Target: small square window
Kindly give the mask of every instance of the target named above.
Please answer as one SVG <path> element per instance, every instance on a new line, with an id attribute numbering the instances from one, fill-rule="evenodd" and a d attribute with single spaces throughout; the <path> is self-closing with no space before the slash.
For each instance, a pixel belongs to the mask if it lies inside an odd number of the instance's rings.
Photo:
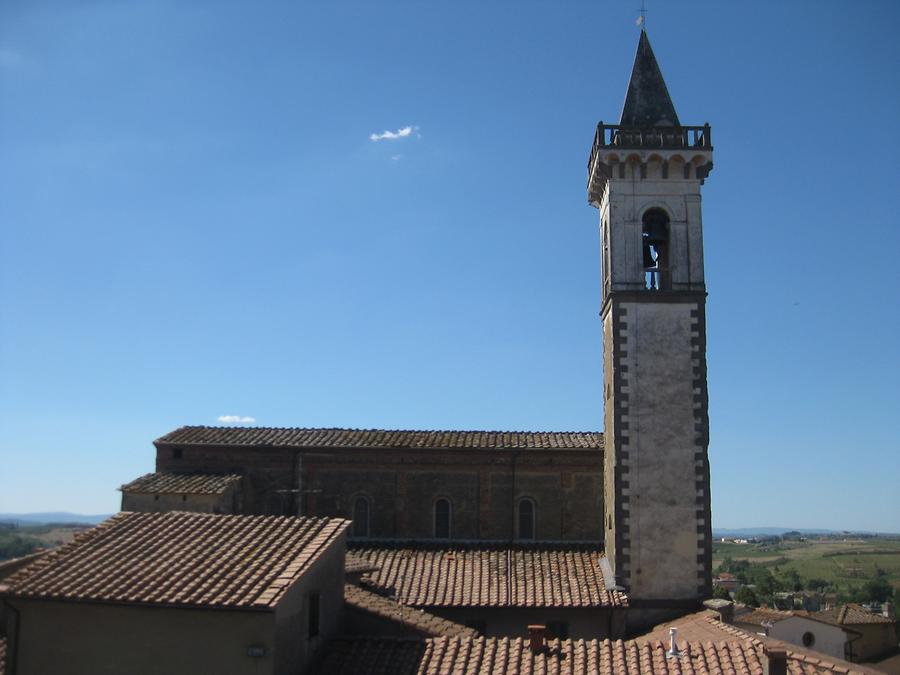
<path id="1" fill-rule="evenodd" d="M 172 458 L 176 460 L 182 459 L 183 455 L 183 450 L 180 448 L 173 448 L 172 451 Z"/>

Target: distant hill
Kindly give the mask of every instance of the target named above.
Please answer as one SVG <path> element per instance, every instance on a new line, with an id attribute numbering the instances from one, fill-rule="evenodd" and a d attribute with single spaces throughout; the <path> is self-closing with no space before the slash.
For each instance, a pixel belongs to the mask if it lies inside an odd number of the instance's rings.
<path id="1" fill-rule="evenodd" d="M 823 535 L 836 534 L 841 531 L 836 530 L 804 528 L 776 527 L 750 527 L 746 528 L 722 529 L 713 529 L 713 537 L 738 537 L 761 536 L 779 536 L 787 532 L 799 532 L 803 534 Z"/>
<path id="2" fill-rule="evenodd" d="M 0 513 L 0 523 L 12 523 L 18 525 L 39 525 L 52 523 L 69 524 L 82 524 L 95 525 L 110 517 L 113 514 L 88 515 L 65 512 L 47 512 L 43 513 Z"/>

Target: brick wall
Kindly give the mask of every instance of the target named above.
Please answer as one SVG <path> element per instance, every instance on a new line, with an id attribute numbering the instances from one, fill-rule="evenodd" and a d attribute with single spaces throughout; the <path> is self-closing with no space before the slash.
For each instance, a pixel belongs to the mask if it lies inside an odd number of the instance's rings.
<path id="1" fill-rule="evenodd" d="M 370 536 L 378 538 L 432 538 L 434 500 L 448 498 L 453 505 L 452 530 L 453 539 L 516 539 L 516 515 L 519 501 L 527 497 L 535 502 L 535 537 L 544 540 L 602 540 L 603 515 L 603 455 L 599 450 L 397 449 L 345 449 L 321 448 L 176 446 L 157 444 L 157 471 L 186 471 L 235 472 L 244 475 L 243 511 L 250 514 L 283 513 L 352 518 L 355 498 L 366 497 L 370 510 Z"/>

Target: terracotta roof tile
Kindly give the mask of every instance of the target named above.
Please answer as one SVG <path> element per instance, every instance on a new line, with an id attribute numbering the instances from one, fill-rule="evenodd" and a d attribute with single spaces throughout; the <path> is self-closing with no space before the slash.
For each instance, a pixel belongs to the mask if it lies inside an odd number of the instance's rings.
<path id="1" fill-rule="evenodd" d="M 377 570 L 378 566 L 366 559 L 355 555 L 351 553 L 347 553 L 345 560 L 345 573 L 350 574 L 361 574 L 367 572 L 372 572 Z"/>
<path id="2" fill-rule="evenodd" d="M 344 596 L 345 605 L 352 609 L 370 613 L 385 619 L 403 624 L 427 637 L 450 636 L 467 636 L 474 637 L 478 634 L 476 630 L 413 607 L 407 607 L 395 601 L 354 585 L 346 584 Z"/>
<path id="3" fill-rule="evenodd" d="M 106 602 L 261 609 L 273 608 L 287 589 L 350 524 L 339 519 L 262 516 L 236 516 L 176 512 L 158 513 L 135 513 L 123 512 L 76 536 L 72 542 L 54 550 L 6 579 L 7 593 L 11 596 Z"/>
<path id="4" fill-rule="evenodd" d="M 750 611 L 742 614 L 735 614 L 734 619 L 735 622 L 762 626 L 765 624 L 771 624 L 784 619 L 794 616 L 794 612 L 767 608 L 755 608 Z"/>
<path id="5" fill-rule="evenodd" d="M 606 589 L 600 567 L 601 552 L 589 547 L 560 549 L 532 546 L 515 547 L 478 545 L 438 548 L 432 545 L 368 546 L 355 544 L 352 555 L 372 561 L 379 569 L 363 577 L 366 582 L 382 592 L 393 592 L 404 604 L 421 607 L 627 607 L 627 598 L 622 592 Z"/>
<path id="6" fill-rule="evenodd" d="M 717 646 L 723 644 L 739 644 L 745 652 L 747 644 L 760 653 L 766 646 L 784 648 L 788 654 L 789 672 L 796 675 L 826 672 L 866 674 L 876 672 L 864 666 L 834 659 L 818 652 L 748 632 L 732 624 L 720 622 L 717 612 L 705 610 L 672 619 L 655 627 L 647 633 L 633 639 L 636 644 L 668 644 L 670 627 L 678 628 L 676 641 L 680 648 L 694 650 L 696 645 L 703 645 L 705 661 L 714 673 L 713 663 L 724 671 L 729 672 L 723 659 L 732 657 Z M 830 660 L 828 668 L 822 666 L 822 659 Z M 707 649 L 710 644 L 717 647 L 711 652 Z"/>
<path id="7" fill-rule="evenodd" d="M 179 473 L 150 473 L 120 487 L 120 491 L 128 493 L 151 494 L 222 494 L 229 488 L 240 482 L 241 476 L 237 474 Z"/>
<path id="8" fill-rule="evenodd" d="M 456 448 L 491 449 L 603 449 L 603 434 L 598 432 L 523 432 L 479 431 L 346 429 L 336 428 L 280 428 L 184 426 L 158 439 L 156 443 L 187 445 L 217 445 L 356 448 L 422 448 L 433 449 Z"/>
<path id="9" fill-rule="evenodd" d="M 527 639 L 444 637 L 422 640 L 387 638 L 344 638 L 331 641 L 313 672 L 323 675 L 483 675 L 536 675 L 540 674 L 571 675 L 603 674 L 628 675 L 670 674 L 687 675 L 710 675 L 724 673 L 739 675 L 761 675 L 766 657 L 762 646 L 751 641 L 734 639 L 726 642 L 685 643 L 677 657 L 667 656 L 666 645 L 658 641 L 644 643 L 602 640 L 552 640 L 540 651 L 532 652 Z M 830 671 L 788 654 L 788 672 L 794 675 L 809 675 Z M 829 672 L 848 672 L 838 667 Z"/>
<path id="10" fill-rule="evenodd" d="M 388 638 L 345 638 L 331 641 L 313 672 L 323 675 L 475 675 L 542 675 L 552 673 L 556 675 L 647 675 L 652 674 L 705 675 L 762 675 L 765 658 L 765 647 L 757 641 L 741 639 L 719 642 L 693 642 L 684 644 L 677 657 L 667 656 L 667 646 L 659 641 L 641 643 L 604 640 L 551 640 L 540 652 L 534 653 L 525 639 L 469 637 L 444 637 L 423 640 Z M 873 671 L 850 663 L 848 669 L 839 663 L 822 663 L 801 654 L 787 652 L 788 672 L 792 675 L 817 675 L 823 673 L 864 673 Z"/>
<path id="11" fill-rule="evenodd" d="M 857 604 L 847 604 L 838 607 L 808 614 L 809 618 L 839 626 L 848 625 L 894 623 L 892 619 L 870 612 L 863 607 Z"/>

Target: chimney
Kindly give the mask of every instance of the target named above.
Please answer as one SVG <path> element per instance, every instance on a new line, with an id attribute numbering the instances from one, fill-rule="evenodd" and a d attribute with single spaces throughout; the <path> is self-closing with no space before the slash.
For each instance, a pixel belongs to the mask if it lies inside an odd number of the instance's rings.
<path id="1" fill-rule="evenodd" d="M 890 619 L 894 620 L 894 609 L 893 604 L 889 601 L 885 601 L 882 606 L 882 612 L 883 616 Z"/>
<path id="2" fill-rule="evenodd" d="M 765 649 L 763 668 L 764 675 L 787 675 L 787 651 L 782 647 L 770 646 Z"/>
<path id="3" fill-rule="evenodd" d="M 668 652 L 668 656 L 675 657 L 679 656 L 677 645 L 677 627 L 670 627 L 669 632 L 670 644 Z"/>
<path id="4" fill-rule="evenodd" d="M 545 646 L 546 625 L 528 625 L 528 629 L 530 641 L 530 647 L 532 651 L 536 653 L 542 651 Z"/>
<path id="5" fill-rule="evenodd" d="M 724 599 L 710 599 L 703 602 L 703 604 L 706 608 L 716 612 L 719 616 L 719 620 L 723 623 L 733 623 L 734 617 L 734 603 Z"/>

